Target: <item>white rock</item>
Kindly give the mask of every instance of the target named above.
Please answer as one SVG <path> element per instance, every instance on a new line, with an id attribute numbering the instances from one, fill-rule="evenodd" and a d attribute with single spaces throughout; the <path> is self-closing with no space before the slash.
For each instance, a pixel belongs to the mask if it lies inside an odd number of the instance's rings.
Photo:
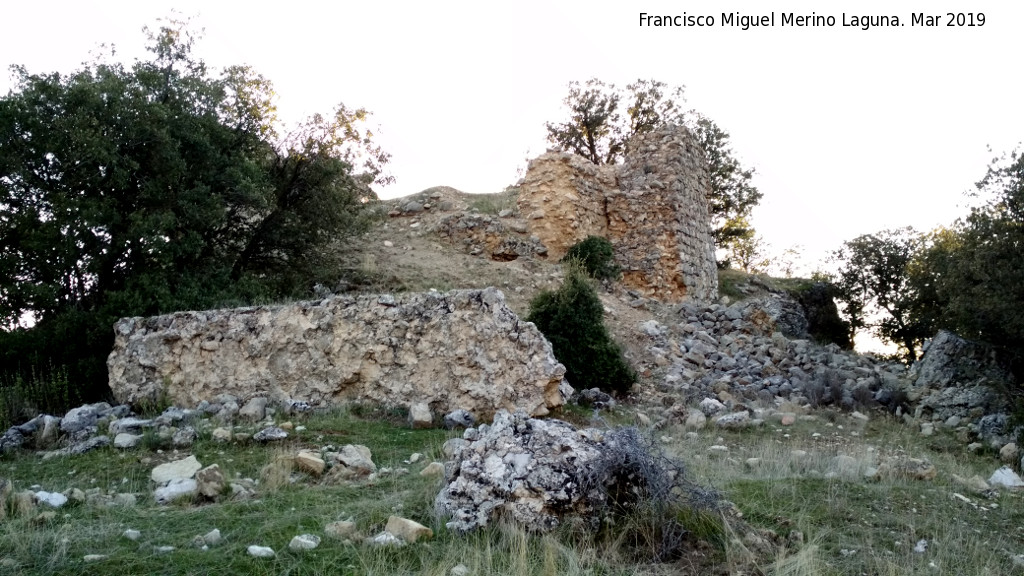
<path id="1" fill-rule="evenodd" d="M 303 534 L 293 537 L 289 544 L 289 549 L 293 551 L 301 551 L 312 550 L 318 547 L 321 542 L 321 538 L 319 536 L 312 534 Z"/>
<path id="2" fill-rule="evenodd" d="M 448 576 L 470 576 L 470 569 L 463 564 L 458 564 L 449 570 Z"/>
<path id="3" fill-rule="evenodd" d="M 137 447 L 141 443 L 143 436 L 123 432 L 116 435 L 113 442 L 114 448 L 125 449 L 129 449 Z"/>
<path id="4" fill-rule="evenodd" d="M 1001 486 L 1011 488 L 1015 488 L 1024 487 L 1024 481 L 1008 466 L 1002 466 L 989 478 L 988 483 L 994 486 Z"/>
<path id="5" fill-rule="evenodd" d="M 420 473 L 420 476 L 424 477 L 439 476 L 444 476 L 444 465 L 439 462 L 432 462 L 424 468 Z"/>
<path id="6" fill-rule="evenodd" d="M 154 491 L 155 500 L 159 503 L 164 504 L 177 500 L 184 497 L 191 497 L 198 493 L 198 484 L 196 480 L 189 478 L 185 479 L 173 479 L 165 486 L 159 488 Z"/>
<path id="7" fill-rule="evenodd" d="M 400 547 L 405 545 L 405 542 L 390 532 L 384 531 L 364 541 L 367 545 L 379 547 Z"/>
<path id="8" fill-rule="evenodd" d="M 68 502 L 68 498 L 64 495 L 59 493 L 55 493 L 43 491 L 35 492 L 35 496 L 38 502 L 46 504 L 54 508 L 59 508 Z"/>
<path id="9" fill-rule="evenodd" d="M 247 547 L 247 552 L 250 556 L 258 558 L 272 558 L 276 555 L 273 549 L 269 547 L 260 546 L 256 545 L 251 545 Z"/>
<path id="10" fill-rule="evenodd" d="M 126 529 L 123 534 L 124 539 L 125 538 L 133 541 L 137 541 L 141 536 L 141 532 L 137 530 L 131 529 Z"/>
<path id="11" fill-rule="evenodd" d="M 916 553 L 924 553 L 927 549 L 928 541 L 924 539 L 920 539 L 916 544 L 913 550 Z"/>
<path id="12" fill-rule="evenodd" d="M 83 556 L 83 562 L 90 563 L 105 560 L 109 556 L 102 554 L 91 554 Z"/>
<path id="13" fill-rule="evenodd" d="M 223 539 L 221 533 L 218 529 L 213 529 L 202 537 L 202 539 L 206 545 L 211 546 L 215 546 L 220 544 Z"/>
<path id="14" fill-rule="evenodd" d="M 156 467 L 152 470 L 151 476 L 152 480 L 159 484 L 165 484 L 175 479 L 188 479 L 193 478 L 196 472 L 204 467 L 199 463 L 194 455 L 184 459 L 163 464 Z"/>
<path id="15" fill-rule="evenodd" d="M 432 414 L 428 404 L 420 402 L 412 404 L 409 410 L 409 415 L 410 425 L 414 428 L 430 428 L 432 425 Z"/>

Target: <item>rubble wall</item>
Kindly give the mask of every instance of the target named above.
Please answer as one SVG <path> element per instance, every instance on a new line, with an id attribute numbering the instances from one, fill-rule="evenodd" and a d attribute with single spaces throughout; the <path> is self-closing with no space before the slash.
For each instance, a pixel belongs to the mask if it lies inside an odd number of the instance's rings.
<path id="1" fill-rule="evenodd" d="M 115 325 L 115 346 L 108 359 L 109 385 L 119 402 L 134 403 L 163 396 L 178 406 L 192 406 L 226 392 L 243 399 L 262 395 L 280 403 L 306 402 L 314 406 L 328 406 L 353 401 L 369 401 L 393 406 L 427 402 L 435 415 L 462 408 L 486 419 L 498 409 L 521 410 L 540 416 L 564 402 L 572 390 L 563 378 L 565 369 L 552 355 L 551 346 L 533 324 L 519 319 L 496 288 L 459 290 L 443 294 L 434 292 L 396 296 L 341 296 L 289 305 L 178 313 L 150 318 L 124 318 Z"/>

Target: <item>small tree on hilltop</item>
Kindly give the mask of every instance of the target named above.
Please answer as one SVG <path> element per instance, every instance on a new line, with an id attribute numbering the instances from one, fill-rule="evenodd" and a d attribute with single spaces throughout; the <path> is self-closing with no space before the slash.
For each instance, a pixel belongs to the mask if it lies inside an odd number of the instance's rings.
<path id="1" fill-rule="evenodd" d="M 622 351 L 609 335 L 603 323 L 603 306 L 586 274 L 578 264 L 570 263 L 563 284 L 558 290 L 541 292 L 531 302 L 527 320 L 534 323 L 551 343 L 555 357 L 566 367 L 566 378 L 574 387 L 581 388 L 597 387 L 606 392 L 618 394 L 625 394 L 636 380 L 636 374 L 623 358 Z"/>

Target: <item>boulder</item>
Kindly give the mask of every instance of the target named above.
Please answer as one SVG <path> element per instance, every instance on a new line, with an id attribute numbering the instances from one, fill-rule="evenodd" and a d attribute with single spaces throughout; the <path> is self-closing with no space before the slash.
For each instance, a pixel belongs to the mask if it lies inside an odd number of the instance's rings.
<path id="1" fill-rule="evenodd" d="M 172 480 L 179 479 L 191 479 L 202 467 L 194 455 L 180 460 L 170 462 L 156 466 L 151 473 L 152 480 L 158 484 L 165 484 Z"/>
<path id="2" fill-rule="evenodd" d="M 433 535 L 433 531 L 429 528 L 412 520 L 392 515 L 388 519 L 385 530 L 408 543 L 414 543 L 421 538 L 426 539 L 430 539 Z"/>
<path id="3" fill-rule="evenodd" d="M 664 460 L 656 458 L 634 427 L 602 432 L 593 429 L 579 430 L 563 421 L 531 419 L 525 412 L 510 413 L 500 410 L 492 424 L 465 431 L 464 438 L 469 442 L 457 450 L 447 467 L 445 485 L 435 499 L 435 507 L 439 516 L 451 518 L 446 524 L 449 529 L 462 532 L 485 526 L 499 514 L 533 531 L 546 532 L 558 526 L 567 515 L 595 528 L 608 511 L 609 493 L 643 493 L 653 486 L 671 489 L 670 471 L 664 468 Z"/>
<path id="4" fill-rule="evenodd" d="M 538 416 L 564 403 L 573 391 L 564 378 L 564 368 L 554 357 L 549 343 L 534 325 L 519 319 L 496 288 L 479 290 L 458 290 L 444 294 L 433 292 L 395 296 L 335 296 L 312 302 L 199 312 L 184 312 L 149 318 L 124 318 L 115 325 L 115 346 L 108 359 L 109 385 L 119 401 L 136 403 L 164 395 L 177 405 L 195 406 L 202 400 L 216 401 L 219 393 L 243 398 L 263 390 L 269 400 L 284 406 L 297 401 L 320 407 L 353 401 L 368 401 L 391 406 L 425 402 L 442 414 L 461 407 L 485 419 L 501 408 L 519 408 Z M 222 402 L 221 420 L 230 421 L 230 402 Z"/>

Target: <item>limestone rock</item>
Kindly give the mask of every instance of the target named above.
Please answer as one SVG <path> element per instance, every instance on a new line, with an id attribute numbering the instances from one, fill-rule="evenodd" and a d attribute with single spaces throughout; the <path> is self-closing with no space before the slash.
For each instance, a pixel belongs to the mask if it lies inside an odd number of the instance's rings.
<path id="1" fill-rule="evenodd" d="M 995 471 L 988 481 L 989 485 L 1000 486 L 1008 488 L 1020 488 L 1024 487 L 1024 481 L 1008 466 L 1003 466 Z"/>
<path id="2" fill-rule="evenodd" d="M 999 451 L 1000 459 L 1004 464 L 1013 464 L 1019 459 L 1019 451 L 1016 443 L 1011 442 L 1004 445 Z"/>
<path id="3" fill-rule="evenodd" d="M 318 547 L 321 543 L 321 539 L 319 536 L 312 534 L 304 534 L 293 537 L 289 544 L 289 549 L 295 552 L 312 550 Z"/>
<path id="4" fill-rule="evenodd" d="M 356 537 L 357 533 L 357 527 L 355 522 L 349 521 L 336 521 L 330 523 L 325 526 L 324 531 L 325 535 L 332 538 L 342 540 Z"/>
<path id="5" fill-rule="evenodd" d="M 134 403 L 165 393 L 174 404 L 193 406 L 220 393 L 244 398 L 264 390 L 268 399 L 282 405 L 298 400 L 319 407 L 359 400 L 391 405 L 427 402 L 442 414 L 459 407 L 485 418 L 502 408 L 520 408 L 539 416 L 564 403 L 572 391 L 564 379 L 564 367 L 555 360 L 548 342 L 533 324 L 521 321 L 507 305 L 501 292 L 493 288 L 435 293 L 408 294 L 392 297 L 393 304 L 382 304 L 378 296 L 335 296 L 312 302 L 200 312 L 182 312 L 159 317 L 122 319 L 115 326 L 115 346 L 108 359 L 109 383 L 119 401 Z M 232 414 L 222 416 L 231 403 L 224 403 L 218 418 L 228 422 Z M 218 342 L 216 353 L 209 351 L 206 342 Z"/>
<path id="6" fill-rule="evenodd" d="M 409 423 L 412 428 L 417 429 L 430 428 L 433 423 L 433 417 L 429 405 L 423 402 L 419 402 L 411 404 L 409 411 Z"/>
<path id="7" fill-rule="evenodd" d="M 918 480 L 933 480 L 937 475 L 937 469 L 926 459 L 911 458 L 903 456 L 893 457 L 888 459 L 879 466 L 874 476 L 879 479 L 884 478 L 904 478 Z"/>
<path id="8" fill-rule="evenodd" d="M 238 412 L 238 416 L 243 419 L 253 422 L 258 422 L 263 420 L 268 402 L 267 398 L 263 397 L 254 397 L 247 402 Z"/>
<path id="9" fill-rule="evenodd" d="M 439 462 L 432 462 L 424 468 L 420 473 L 420 476 L 424 477 L 443 476 L 445 470 L 444 465 Z"/>
<path id="10" fill-rule="evenodd" d="M 196 480 L 190 478 L 186 479 L 176 478 L 169 481 L 166 486 L 162 486 L 154 491 L 154 497 L 157 502 L 161 504 L 166 504 L 187 497 L 192 497 L 198 492 L 198 485 Z"/>
<path id="11" fill-rule="evenodd" d="M 269 547 L 254 545 L 247 546 L 247 555 L 257 558 L 274 558 L 276 555 L 273 549 Z"/>
<path id="12" fill-rule="evenodd" d="M 331 479 L 344 480 L 352 480 L 364 478 L 377 471 L 377 467 L 372 460 L 372 452 L 364 445 L 344 445 L 339 453 L 332 454 L 335 463 L 330 472 Z"/>
<path id="13" fill-rule="evenodd" d="M 288 433 L 279 427 L 272 427 L 263 428 L 252 436 L 253 440 L 260 442 L 267 442 L 278 441 L 288 438 Z"/>
<path id="14" fill-rule="evenodd" d="M 326 468 L 326 462 L 315 453 L 307 451 L 301 451 L 296 455 L 294 459 L 296 467 L 302 471 L 315 476 L 319 476 L 323 474 Z"/>
<path id="15" fill-rule="evenodd" d="M 388 519 L 385 530 L 408 543 L 415 543 L 419 538 L 430 539 L 433 535 L 433 531 L 425 526 L 414 521 L 404 518 L 392 515 Z"/>
<path id="16" fill-rule="evenodd" d="M 444 425 L 446 429 L 463 428 L 469 428 L 475 425 L 475 417 L 468 411 L 460 408 L 446 414 L 444 418 Z"/>
<path id="17" fill-rule="evenodd" d="M 213 464 L 196 472 L 195 477 L 197 484 L 197 492 L 205 498 L 214 499 L 224 492 L 226 485 L 226 479 L 217 464 Z"/>
<path id="18" fill-rule="evenodd" d="M 116 435 L 113 442 L 113 447 L 121 449 L 129 449 L 137 447 L 142 442 L 143 436 L 141 435 L 136 435 L 122 432 Z"/>
<path id="19" fill-rule="evenodd" d="M 459 449 L 447 467 L 445 485 L 435 499 L 435 508 L 440 516 L 452 518 L 447 524 L 450 530 L 468 531 L 488 524 L 497 513 L 531 530 L 548 531 L 560 524 L 565 516 L 570 515 L 585 523 L 599 522 L 608 503 L 606 489 L 633 490 L 631 474 L 621 473 L 619 455 L 643 453 L 646 449 L 636 449 L 639 432 L 631 428 L 610 431 L 580 430 L 563 421 L 531 419 L 524 412 L 510 413 L 503 411 L 497 413 L 492 424 L 468 430 L 463 435 L 470 442 Z"/>
<path id="20" fill-rule="evenodd" d="M 179 479 L 191 479 L 202 467 L 194 455 L 183 459 L 166 463 L 158 466 L 153 469 L 151 473 L 151 477 L 153 481 L 159 484 L 164 484 L 172 480 Z"/>

